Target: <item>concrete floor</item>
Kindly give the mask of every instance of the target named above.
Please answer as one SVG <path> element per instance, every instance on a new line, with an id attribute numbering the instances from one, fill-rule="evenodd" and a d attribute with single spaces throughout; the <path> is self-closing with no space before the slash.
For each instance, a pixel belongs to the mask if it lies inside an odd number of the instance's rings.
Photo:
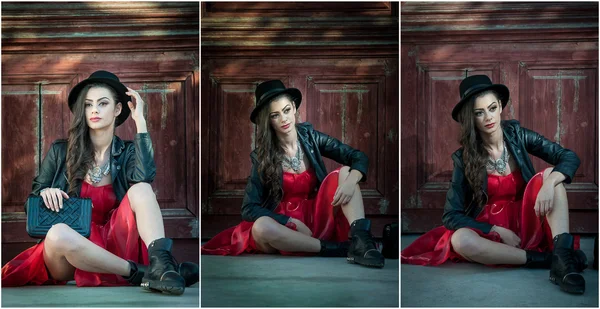
<path id="1" fill-rule="evenodd" d="M 586 269 L 583 273 L 586 283 L 586 292 L 582 295 L 573 295 L 562 292 L 559 287 L 553 284 L 548 279 L 550 270 L 538 269 L 510 268 L 493 268 L 471 263 L 457 263 L 447 262 L 439 266 L 432 267 L 401 264 L 401 307 L 408 307 L 580 307 L 598 307 L 598 271 L 591 268 Z M 593 261 L 593 237 L 581 237 L 581 248 L 587 256 L 590 267 Z M 401 248 L 408 246 L 420 235 L 402 235 L 401 240 Z"/>
<path id="2" fill-rule="evenodd" d="M 77 287 L 73 280 L 66 285 L 62 286 L 33 286 L 1 288 L 1 307 L 194 307 L 199 308 L 199 282 L 186 289 L 183 295 L 177 296 L 148 292 L 138 287 Z"/>
<path id="3" fill-rule="evenodd" d="M 399 307 L 399 276 L 398 272 L 399 260 L 387 260 L 384 269 L 368 268 L 346 262 L 345 258 L 295 257 L 259 254 L 259 255 L 225 256 L 201 255 L 201 307 L 208 307 L 364 307 Z"/>

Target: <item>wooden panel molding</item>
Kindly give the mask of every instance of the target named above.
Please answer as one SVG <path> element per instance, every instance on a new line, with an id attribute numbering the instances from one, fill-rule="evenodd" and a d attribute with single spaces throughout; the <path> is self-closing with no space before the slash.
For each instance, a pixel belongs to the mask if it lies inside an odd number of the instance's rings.
<path id="1" fill-rule="evenodd" d="M 441 3 L 411 2 L 402 2 L 401 7 L 401 33 L 403 42 L 420 42 L 431 40 L 449 42 L 496 42 L 501 41 L 508 42 L 561 41 L 592 41 L 598 39 L 598 3 L 592 2 L 530 2 L 526 3 L 510 2 L 445 2 Z"/>
<path id="2" fill-rule="evenodd" d="M 100 53 L 111 51 L 146 51 L 155 50 L 166 51 L 197 50 L 199 43 L 199 4 L 192 2 L 116 2 L 44 3 L 2 3 L 2 53 L 32 53 L 32 51 L 57 52 L 70 52 L 74 51 Z"/>
<path id="3" fill-rule="evenodd" d="M 212 3 L 202 2 L 202 41 L 203 55 L 210 57 L 229 57 L 252 56 L 263 57 L 267 54 L 275 56 L 292 57 L 314 57 L 326 55 L 343 55 L 352 57 L 358 51 L 368 53 L 369 57 L 398 55 L 398 3 L 381 2 L 365 3 L 310 3 L 296 2 L 284 3 L 230 2 Z"/>

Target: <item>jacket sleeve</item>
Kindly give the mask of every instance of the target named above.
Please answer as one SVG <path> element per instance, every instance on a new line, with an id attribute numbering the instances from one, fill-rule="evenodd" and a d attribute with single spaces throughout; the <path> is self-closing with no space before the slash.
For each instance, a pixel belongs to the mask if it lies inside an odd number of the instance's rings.
<path id="1" fill-rule="evenodd" d="M 313 129 L 313 132 L 320 151 L 322 155 L 344 165 L 350 166 L 350 168 L 361 172 L 363 176 L 359 182 L 365 182 L 367 179 L 367 175 L 369 163 L 368 157 L 365 153 L 353 148 L 350 146 L 343 143 L 337 139 L 326 134 Z"/>
<path id="2" fill-rule="evenodd" d="M 34 179 L 32 185 L 32 190 L 30 194 L 33 195 L 39 196 L 41 190 L 51 187 L 54 178 L 57 171 L 58 166 L 57 159 L 57 148 L 60 147 L 55 141 L 51 146 L 48 152 L 44 158 L 41 165 L 38 175 Z M 25 202 L 24 208 L 27 213 L 27 202 Z"/>
<path id="3" fill-rule="evenodd" d="M 571 183 L 575 173 L 580 164 L 580 160 L 576 154 L 576 153 L 553 142 L 547 139 L 543 136 L 531 130 L 521 127 L 520 128 L 527 152 L 541 159 L 550 164 L 554 165 L 553 171 L 558 171 L 565 175 L 564 183 Z"/>
<path id="4" fill-rule="evenodd" d="M 143 182 L 152 183 L 156 174 L 156 168 L 154 158 L 153 145 L 149 133 L 139 133 L 135 135 L 133 146 L 126 147 L 126 160 L 127 164 L 126 169 L 126 175 L 128 183 L 136 183 Z"/>
<path id="5" fill-rule="evenodd" d="M 492 226 L 491 224 L 477 221 L 465 213 L 465 193 L 468 183 L 464 175 L 464 168 L 460 159 L 459 159 L 453 155 L 454 167 L 451 186 L 448 190 L 442 220 L 445 227 L 450 230 L 457 230 L 464 227 L 468 227 L 478 229 L 485 233 L 489 233 Z"/>
<path id="6" fill-rule="evenodd" d="M 261 206 L 264 204 L 263 184 L 261 183 L 257 168 L 258 162 L 253 152 L 251 155 L 252 164 L 251 173 L 246 186 L 245 193 L 241 209 L 242 219 L 246 221 L 254 222 L 259 218 L 263 216 L 268 216 L 283 225 L 287 223 L 290 217 L 285 215 L 275 213 L 269 209 Z"/>

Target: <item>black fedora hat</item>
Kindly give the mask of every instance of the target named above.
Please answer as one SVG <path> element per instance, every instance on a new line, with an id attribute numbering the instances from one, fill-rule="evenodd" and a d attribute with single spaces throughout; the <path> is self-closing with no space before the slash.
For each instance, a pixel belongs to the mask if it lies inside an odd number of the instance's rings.
<path id="1" fill-rule="evenodd" d="M 474 75 L 466 78 L 460 84 L 459 88 L 461 100 L 456 104 L 452 111 L 452 118 L 458 122 L 458 114 L 466 102 L 472 97 L 477 94 L 487 90 L 493 90 L 497 92 L 502 103 L 502 108 L 504 109 L 508 102 L 510 93 L 507 87 L 502 84 L 493 84 L 488 76 L 484 75 Z"/>
<path id="2" fill-rule="evenodd" d="M 71 111 L 81 91 L 86 85 L 96 83 L 103 83 L 108 85 L 116 91 L 118 98 L 118 102 L 122 103 L 122 108 L 121 112 L 115 121 L 115 126 L 118 126 L 126 120 L 130 113 L 130 109 L 128 105 L 128 101 L 132 101 L 131 97 L 126 94 L 127 88 L 122 84 L 117 76 L 110 72 L 101 70 L 93 73 L 86 79 L 77 84 L 70 92 L 68 98 L 68 104 Z"/>
<path id="3" fill-rule="evenodd" d="M 250 119 L 253 123 L 257 123 L 255 121 L 259 111 L 269 103 L 271 99 L 283 93 L 287 93 L 291 95 L 295 104 L 297 109 L 300 105 L 302 100 L 301 92 L 295 88 L 286 88 L 284 84 L 279 80 L 273 80 L 260 83 L 255 90 L 256 106 L 251 114 Z"/>

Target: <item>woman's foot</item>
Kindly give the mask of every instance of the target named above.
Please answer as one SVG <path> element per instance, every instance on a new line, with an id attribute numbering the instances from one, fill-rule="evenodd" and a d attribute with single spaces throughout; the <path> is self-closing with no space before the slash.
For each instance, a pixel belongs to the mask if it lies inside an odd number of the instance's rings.
<path id="1" fill-rule="evenodd" d="M 185 286 L 188 287 L 198 282 L 199 280 L 199 265 L 191 262 L 184 262 L 179 264 L 177 268 L 180 275 L 184 278 L 185 282 Z M 140 286 L 142 282 L 142 279 L 147 271 L 148 265 L 138 264 L 130 260 L 128 260 L 131 266 L 132 271 L 129 277 L 123 276 L 131 285 L 136 286 Z"/>
<path id="2" fill-rule="evenodd" d="M 178 272 L 178 267 L 171 253 L 172 240 L 167 238 L 163 238 L 153 241 L 148 247 L 148 251 L 150 262 L 148 269 L 143 278 L 141 286 L 145 289 L 171 294 L 180 295 L 184 293 L 185 287 L 185 280 Z"/>
<path id="3" fill-rule="evenodd" d="M 377 249 L 370 231 L 370 220 L 362 218 L 354 221 L 351 225 L 351 242 L 347 258 L 348 262 L 355 263 L 370 267 L 376 267 L 380 268 L 384 267 L 384 257 Z"/>
<path id="4" fill-rule="evenodd" d="M 552 264 L 552 252 L 539 252 L 530 250 L 526 250 L 527 262 L 522 266 L 528 268 L 535 268 L 550 269 Z M 579 250 L 574 251 L 575 266 L 577 271 L 581 272 L 588 267 L 587 257 L 583 251 Z"/>
<path id="5" fill-rule="evenodd" d="M 348 250 L 350 245 L 350 241 L 340 242 L 335 242 L 320 240 L 321 244 L 321 249 L 318 256 L 327 257 L 348 257 Z"/>
<path id="6" fill-rule="evenodd" d="M 573 248 L 574 239 L 572 235 L 567 233 L 563 233 L 554 237 L 554 248 L 552 256 L 552 264 L 550 272 L 550 281 L 560 286 L 563 291 L 574 294 L 583 294 L 585 290 L 585 281 L 583 277 L 579 272 L 576 266 L 575 254 Z"/>

